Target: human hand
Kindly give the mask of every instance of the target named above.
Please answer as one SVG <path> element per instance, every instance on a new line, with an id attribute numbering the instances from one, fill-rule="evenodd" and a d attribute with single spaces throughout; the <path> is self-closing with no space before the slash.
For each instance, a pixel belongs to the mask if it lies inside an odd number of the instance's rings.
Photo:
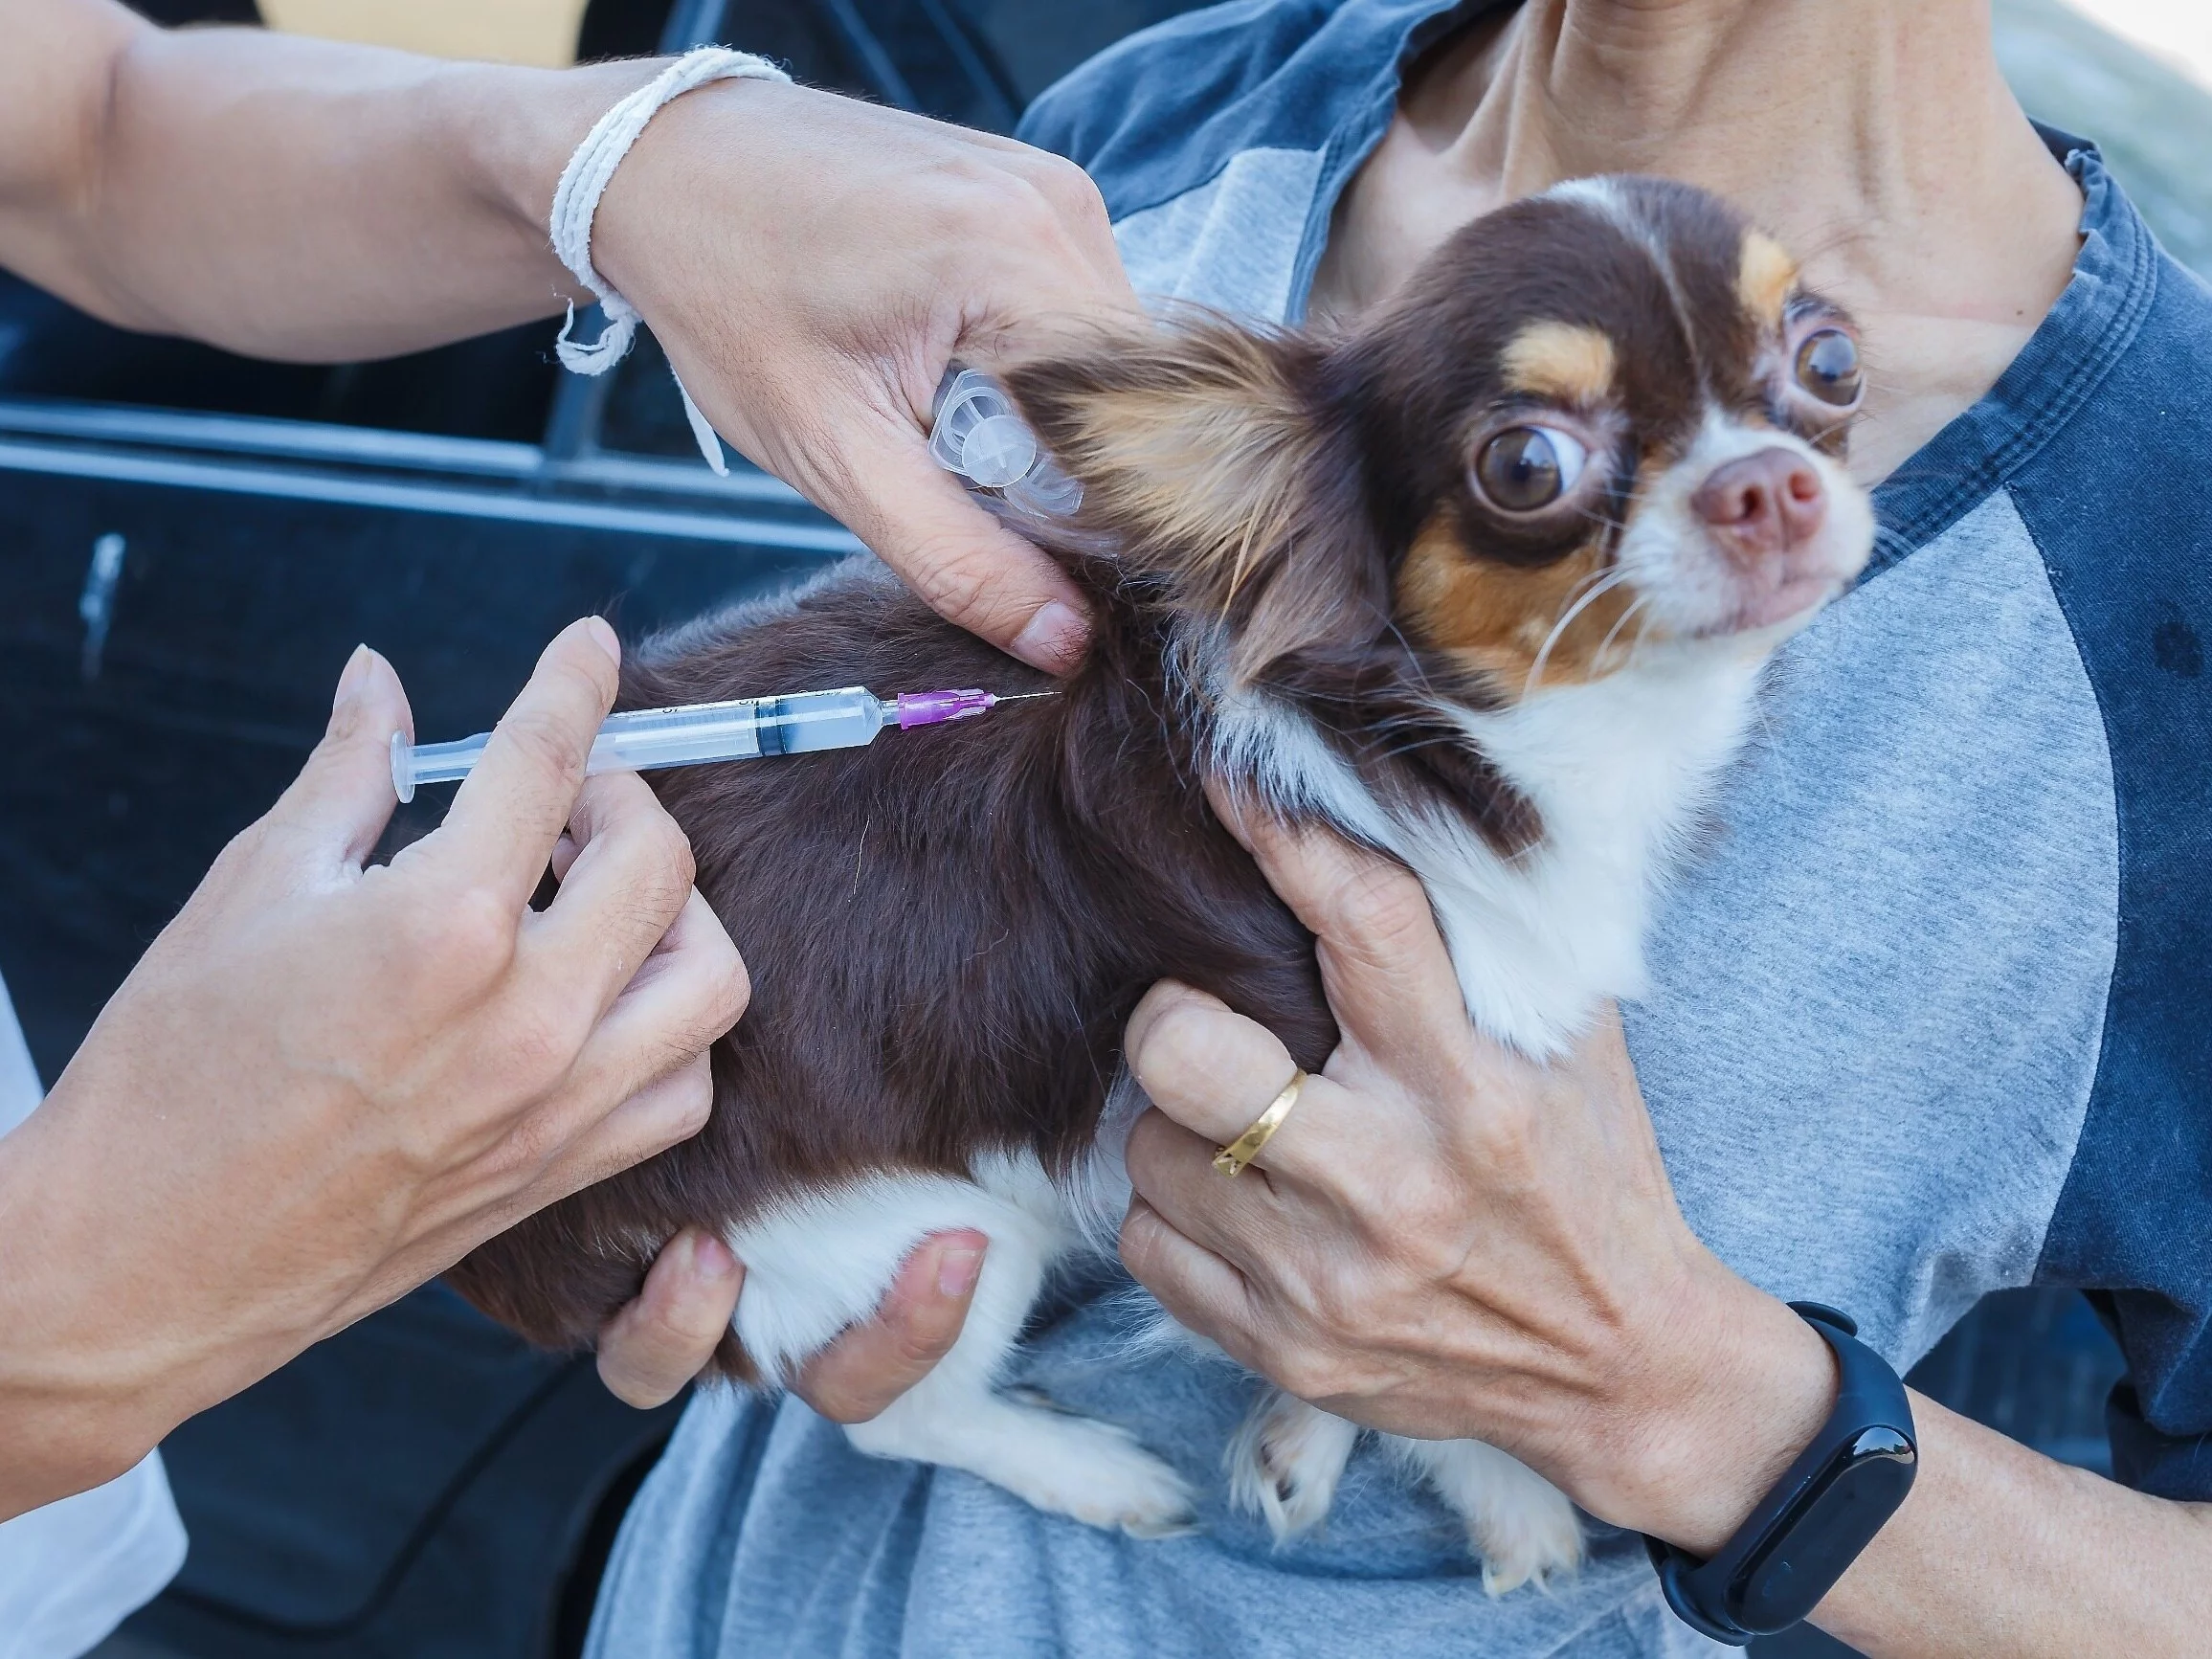
<path id="1" fill-rule="evenodd" d="M 362 867 L 393 807 L 388 741 L 412 722 L 391 667 L 365 650 L 346 667 L 327 735 L 273 811 L 235 839 L 106 1008 L 43 1107 L 0 1147 L 7 1349 L 0 1361 L 0 1513 L 125 1468 L 170 1426 L 437 1272 L 525 1214 L 696 1132 L 711 1101 L 704 1051 L 742 1012 L 747 979 L 733 945 L 694 889 L 688 844 L 641 780 L 623 773 L 584 780 L 585 754 L 614 697 L 619 646 L 594 618 L 554 640 L 438 829 L 382 867 Z M 528 902 L 564 830 L 573 858 L 557 898 L 540 913 Z"/>
<path id="2" fill-rule="evenodd" d="M 704 86 L 660 110 L 614 176 L 595 218 L 593 262 L 650 323 L 684 384 L 726 439 L 849 527 L 940 613 L 1036 666 L 1059 673 L 1080 657 L 1088 631 L 1084 602 L 1064 571 L 977 506 L 927 456 L 925 437 L 935 389 L 953 355 L 979 367 L 1047 337 L 1058 326 L 1135 307 L 1096 188 L 1074 165 L 1023 145 L 817 91 L 755 80 Z"/>
<path id="3" fill-rule="evenodd" d="M 929 1236 L 907 1257 L 873 1319 L 845 1333 L 808 1362 L 793 1390 L 823 1417 L 848 1424 L 871 1420 L 919 1380 L 956 1342 L 980 1272 L 987 1239 L 980 1233 L 963 1230 Z M 637 1298 L 609 1323 L 598 1343 L 598 1370 L 609 1390 L 635 1406 L 651 1407 L 669 1400 L 700 1373 L 727 1329 L 743 1284 L 743 1267 L 720 1240 L 700 1229 L 686 1229 L 662 1249 Z"/>
<path id="4" fill-rule="evenodd" d="M 1821 1424 L 1834 1400 L 1833 1365 L 1824 1343 L 1791 1311 L 1729 1271 L 1690 1232 L 1676 1204 L 1614 1015 L 1553 1065 L 1532 1064 L 1474 1031 L 1422 887 L 1403 869 L 1319 832 L 1296 833 L 1255 818 L 1240 830 L 1277 890 L 1308 926 L 1343 1040 L 1252 1168 L 1232 1182 L 1210 1167 L 1215 1149 L 1241 1132 L 1294 1071 L 1283 1044 L 1262 1027 L 1188 987 L 1164 982 L 1142 1001 L 1128 1029 L 1128 1061 L 1156 1108 L 1136 1124 L 1127 1154 L 1135 1195 L 1121 1238 L 1128 1266 L 1178 1319 L 1290 1391 L 1338 1415 L 1407 1437 L 1482 1439 L 1523 1459 L 1597 1516 L 1708 1553 L 1728 1537 Z"/>
<path id="5" fill-rule="evenodd" d="M 74 0 L 12 0 L 4 12 L 11 52 L 0 67 L 0 263 L 122 325 L 209 340 L 256 355 L 314 362 L 390 356 L 544 316 L 583 295 L 547 245 L 550 206 L 565 164 L 597 119 L 664 66 L 634 59 L 550 73 L 510 66 L 451 64 L 262 31 L 155 31 L 119 8 Z M 1087 629 L 1083 597 L 1059 566 L 979 509 L 928 458 L 922 436 L 943 370 L 955 353 L 981 366 L 1042 341 L 1061 324 L 1134 308 L 1097 191 L 1072 164 L 1011 141 L 817 91 L 747 80 L 699 87 L 659 110 L 614 176 L 594 216 L 592 262 L 643 313 L 704 413 L 734 445 L 846 524 L 943 614 L 1041 669 L 1064 670 L 1081 655 Z"/>

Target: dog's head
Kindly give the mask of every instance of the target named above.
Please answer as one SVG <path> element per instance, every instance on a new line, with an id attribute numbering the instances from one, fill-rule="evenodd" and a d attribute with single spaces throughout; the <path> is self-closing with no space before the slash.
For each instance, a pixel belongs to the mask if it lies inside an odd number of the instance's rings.
<path id="1" fill-rule="evenodd" d="M 1297 703 L 1330 732 L 1442 769 L 1476 767 L 1454 711 L 1495 711 L 1555 689 L 1709 652 L 1756 659 L 1855 578 L 1872 547 L 1872 509 L 1840 463 L 1863 385 L 1853 324 L 1807 288 L 1784 249 L 1709 194 L 1662 180 L 1584 180 L 1496 212 L 1458 232 L 1395 299 L 1351 331 L 1258 334 L 1208 321 L 1188 322 L 1011 370 L 1008 385 L 1046 443 L 1085 486 L 1083 525 L 1115 549 L 1119 567 L 1204 634 L 1221 690 L 1260 690 Z"/>

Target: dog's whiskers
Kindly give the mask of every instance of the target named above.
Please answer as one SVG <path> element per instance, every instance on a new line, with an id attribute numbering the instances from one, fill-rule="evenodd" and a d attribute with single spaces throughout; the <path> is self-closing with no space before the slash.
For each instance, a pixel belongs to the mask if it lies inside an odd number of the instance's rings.
<path id="1" fill-rule="evenodd" d="M 1599 575 L 1596 583 L 1572 603 L 1553 625 L 1535 656 L 1522 692 L 1523 700 L 1532 695 L 1540 684 L 1542 673 L 1555 645 L 1579 614 L 1598 598 L 1625 583 L 1629 574 L 1626 570 L 1618 567 Z"/>
<path id="2" fill-rule="evenodd" d="M 1641 594 L 1631 601 L 1600 642 L 1593 658 L 1594 662 L 1601 664 L 1607 652 L 1624 628 L 1649 601 L 1649 595 Z M 1641 639 L 1641 634 L 1630 640 L 1631 657 Z"/>

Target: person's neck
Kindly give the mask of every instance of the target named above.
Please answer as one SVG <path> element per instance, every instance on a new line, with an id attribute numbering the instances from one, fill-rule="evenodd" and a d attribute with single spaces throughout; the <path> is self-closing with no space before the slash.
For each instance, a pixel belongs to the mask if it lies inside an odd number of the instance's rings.
<path id="1" fill-rule="evenodd" d="M 1313 299 L 1321 313 L 1357 312 L 1385 296 L 1460 223 L 1568 178 L 1613 172 L 1659 173 L 1702 186 L 1733 202 L 1803 259 L 1808 281 L 1859 316 L 1872 381 L 1866 416 L 1854 437 L 1855 471 L 1880 478 L 1991 386 L 2067 283 L 2078 243 L 2079 192 L 2026 123 L 1996 65 L 1987 6 L 1977 0 L 1858 0 L 1852 5 L 1740 0 L 1529 0 L 1516 12 L 1450 40 L 1415 67 L 1390 132 L 1341 202 Z"/>

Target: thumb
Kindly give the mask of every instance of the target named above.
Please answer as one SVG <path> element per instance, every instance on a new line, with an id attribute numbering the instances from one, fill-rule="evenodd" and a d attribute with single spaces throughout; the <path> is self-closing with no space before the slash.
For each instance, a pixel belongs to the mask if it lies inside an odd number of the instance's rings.
<path id="1" fill-rule="evenodd" d="M 819 504 L 849 527 L 939 614 L 1035 667 L 1055 674 L 1068 673 L 1081 659 L 1091 630 L 1087 603 L 1068 573 L 1039 549 L 997 521 L 932 460 L 918 432 L 902 425 L 878 425 L 873 418 L 848 446 L 841 477 Z"/>
<path id="2" fill-rule="evenodd" d="M 846 1331 L 803 1365 L 793 1389 L 820 1415 L 844 1424 L 865 1422 L 879 1415 L 929 1372 L 956 1344 L 978 1283 L 989 1241 L 982 1232 L 961 1230 L 931 1236 L 907 1256 L 874 1317 Z"/>
<path id="3" fill-rule="evenodd" d="M 357 864 L 372 850 L 397 802 L 391 776 L 391 745 L 394 732 L 413 736 L 412 712 L 396 673 L 382 656 L 364 644 L 356 648 L 339 681 L 327 729 L 300 774 L 272 810 L 269 820 L 326 843 L 342 863 Z"/>
<path id="4" fill-rule="evenodd" d="M 1326 994 L 1346 1037 L 1375 1055 L 1433 1052 L 1438 1033 L 1463 1030 L 1467 1018 L 1458 978 L 1425 890 L 1418 877 L 1395 860 L 1347 841 L 1324 827 L 1290 827 L 1264 811 L 1239 812 L 1235 828 L 1277 893 L 1314 935 Z"/>

